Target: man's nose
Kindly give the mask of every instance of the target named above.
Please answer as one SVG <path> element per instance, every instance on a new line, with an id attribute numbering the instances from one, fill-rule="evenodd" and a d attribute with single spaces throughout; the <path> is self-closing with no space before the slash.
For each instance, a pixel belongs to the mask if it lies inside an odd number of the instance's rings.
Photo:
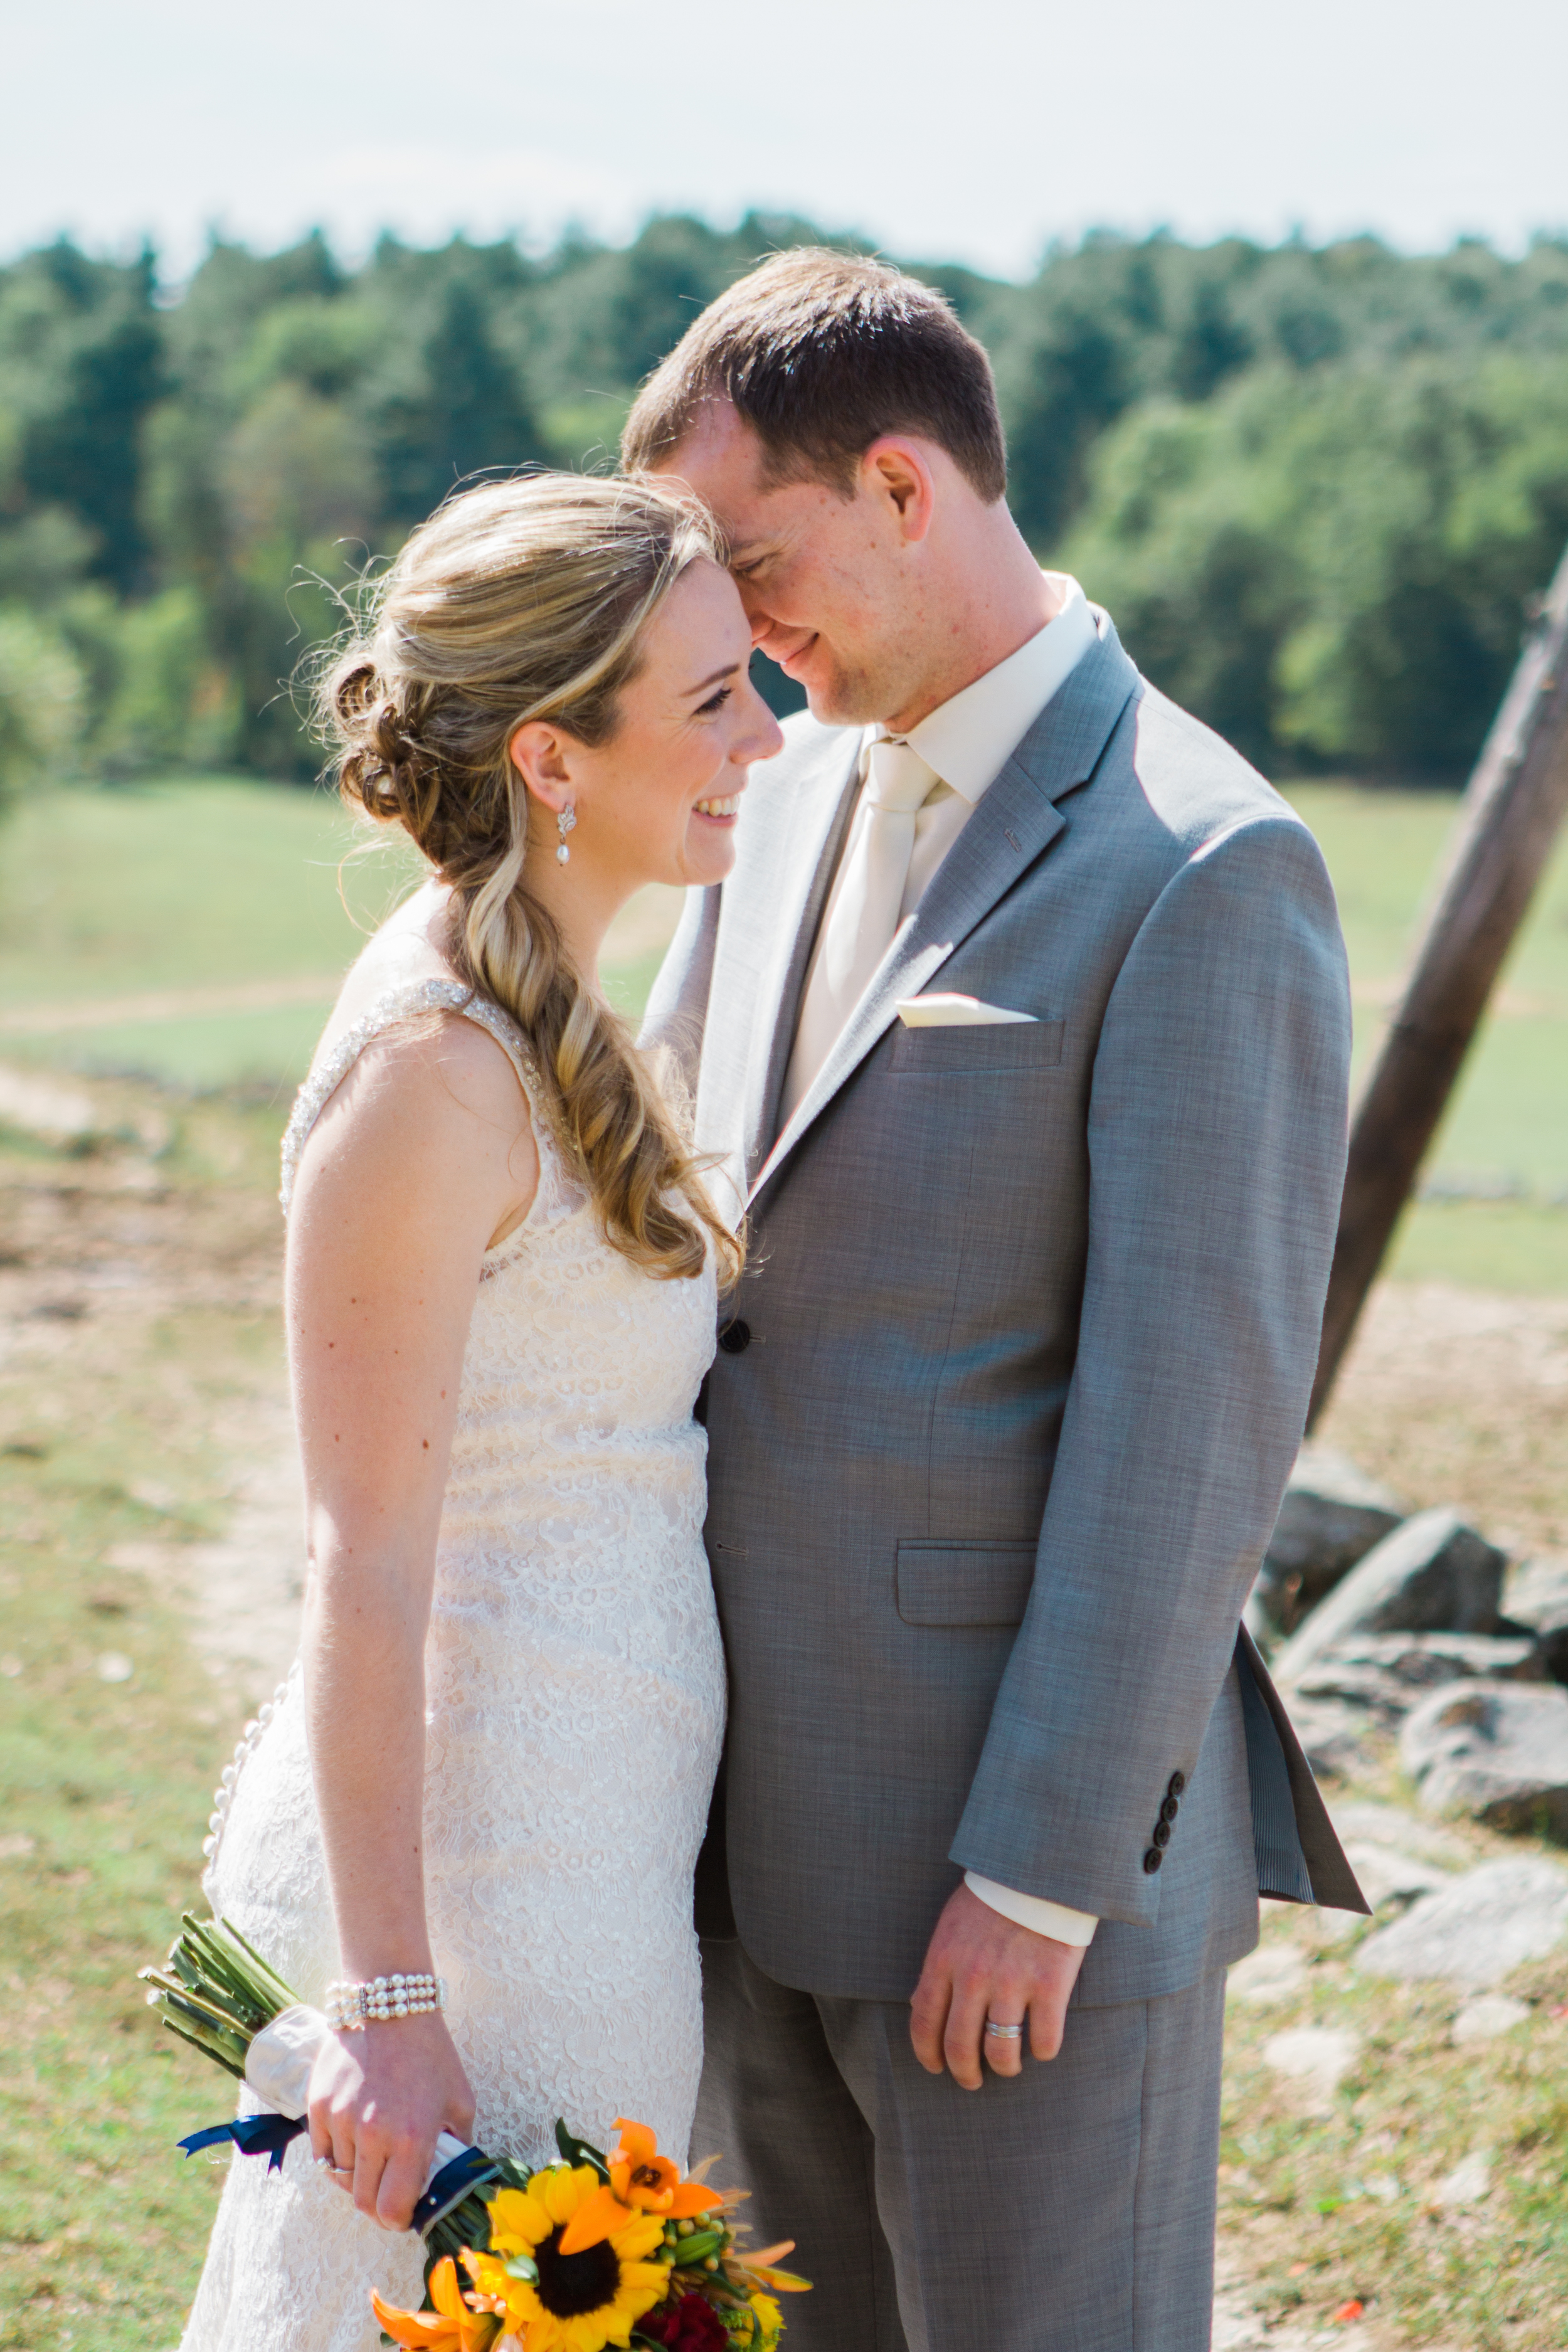
<path id="1" fill-rule="evenodd" d="M 732 576 L 747 619 L 751 626 L 753 645 L 760 643 L 773 625 L 772 619 L 760 598 L 744 579 Z"/>

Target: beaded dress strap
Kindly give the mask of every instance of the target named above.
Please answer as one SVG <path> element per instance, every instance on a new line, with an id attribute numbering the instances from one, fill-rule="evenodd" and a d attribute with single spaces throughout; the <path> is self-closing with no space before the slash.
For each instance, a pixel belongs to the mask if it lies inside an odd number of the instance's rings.
<path id="1" fill-rule="evenodd" d="M 498 1007 L 458 982 L 433 978 L 403 984 L 384 993 L 346 1031 L 300 1087 L 282 1142 L 279 1201 L 287 1216 L 304 1146 L 323 1108 L 366 1046 L 378 1035 L 399 1022 L 432 1012 L 450 1011 L 460 1014 L 484 1028 L 507 1055 L 531 1105 L 537 1080 L 533 1061 L 515 1024 Z"/>

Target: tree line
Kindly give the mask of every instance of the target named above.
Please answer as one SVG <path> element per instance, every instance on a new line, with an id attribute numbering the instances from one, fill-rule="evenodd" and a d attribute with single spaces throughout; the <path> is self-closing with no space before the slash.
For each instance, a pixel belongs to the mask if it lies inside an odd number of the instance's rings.
<path id="1" fill-rule="evenodd" d="M 631 392 L 707 301 L 769 249 L 821 236 L 806 221 L 752 215 L 730 233 L 685 216 L 658 216 L 624 247 L 572 236 L 541 257 L 509 242 L 416 250 L 386 236 L 360 268 L 344 268 L 320 235 L 270 256 L 216 241 L 184 288 L 163 287 L 153 254 L 109 261 L 61 241 L 0 268 L 0 784 L 77 773 L 111 779 L 178 767 L 308 776 L 315 762 L 286 686 L 303 649 L 342 621 L 337 600 L 458 481 L 481 467 L 609 466 Z M 908 265 L 944 291 L 994 357 L 1008 438 L 1014 505 L 1033 546 L 1108 605 L 1142 668 L 1268 768 L 1442 779 L 1467 769 L 1508 676 L 1530 608 L 1568 537 L 1568 240 L 1540 238 L 1519 258 L 1468 241 L 1438 257 L 1401 257 L 1369 236 L 1319 247 L 1098 235 L 1050 253 L 1029 283 L 1005 283 L 952 265 Z"/>

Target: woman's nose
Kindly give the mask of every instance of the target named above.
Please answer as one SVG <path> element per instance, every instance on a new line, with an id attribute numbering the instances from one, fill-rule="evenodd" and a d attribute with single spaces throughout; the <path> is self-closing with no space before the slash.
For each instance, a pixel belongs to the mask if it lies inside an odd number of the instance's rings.
<path id="1" fill-rule="evenodd" d="M 743 765 L 773 758 L 783 748 L 784 739 L 779 721 L 748 679 L 748 689 L 753 708 L 749 714 L 750 723 L 743 730 L 731 753 L 733 763 Z"/>

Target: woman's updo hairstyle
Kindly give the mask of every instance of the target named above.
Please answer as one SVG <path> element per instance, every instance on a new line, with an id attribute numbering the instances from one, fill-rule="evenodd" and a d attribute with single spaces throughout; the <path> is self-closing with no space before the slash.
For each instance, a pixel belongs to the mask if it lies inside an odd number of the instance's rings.
<path id="1" fill-rule="evenodd" d="M 367 590 L 359 629 L 321 682 L 316 703 L 342 799 L 406 831 L 453 893 L 448 956 L 461 980 L 510 1013 L 530 1044 L 554 1131 L 584 1173 L 607 1241 L 660 1279 L 697 1276 L 711 1242 L 725 1277 L 739 1272 L 740 1246 L 710 1203 L 700 1173 L 627 1031 L 572 968 L 556 924 L 528 886 L 529 793 L 507 748 L 520 724 L 548 718 L 591 747 L 607 742 L 617 726 L 617 695 L 638 672 L 644 632 L 691 562 L 722 559 L 711 520 L 687 496 L 648 483 L 541 473 L 459 492 L 412 534 L 384 577 Z"/>

